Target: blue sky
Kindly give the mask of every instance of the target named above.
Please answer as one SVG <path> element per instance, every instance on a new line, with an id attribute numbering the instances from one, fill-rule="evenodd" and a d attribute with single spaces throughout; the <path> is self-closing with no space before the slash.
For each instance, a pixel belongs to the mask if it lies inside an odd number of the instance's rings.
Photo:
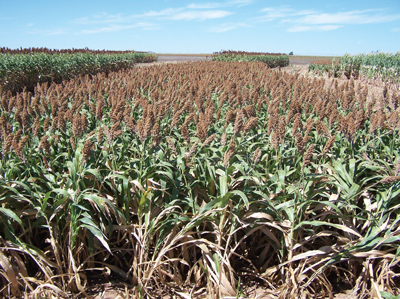
<path id="1" fill-rule="evenodd" d="M 400 51 L 400 0 L 369 1 L 348 0 L 324 1 L 226 0 L 207 1 L 183 0 L 142 1 L 116 0 L 76 1 L 40 0 L 20 1 L 0 0 L 0 47 L 18 48 L 23 47 L 45 47 L 58 49 L 75 48 L 151 51 L 158 53 L 210 53 L 224 49 L 264 52 L 274 52 L 313 55 L 336 55 L 366 53 L 373 51 L 394 52 Z"/>

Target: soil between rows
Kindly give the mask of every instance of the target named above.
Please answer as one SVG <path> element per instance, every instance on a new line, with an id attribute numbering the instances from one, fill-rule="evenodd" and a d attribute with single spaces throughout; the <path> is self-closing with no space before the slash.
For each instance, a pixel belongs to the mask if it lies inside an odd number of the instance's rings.
<path id="1" fill-rule="evenodd" d="M 211 55 L 207 56 L 201 56 L 195 55 L 197 56 L 183 55 L 158 55 L 158 62 L 178 62 L 199 61 L 208 61 L 212 59 Z M 318 59 L 316 58 L 289 58 L 289 64 L 294 65 L 307 65 L 316 60 Z"/>

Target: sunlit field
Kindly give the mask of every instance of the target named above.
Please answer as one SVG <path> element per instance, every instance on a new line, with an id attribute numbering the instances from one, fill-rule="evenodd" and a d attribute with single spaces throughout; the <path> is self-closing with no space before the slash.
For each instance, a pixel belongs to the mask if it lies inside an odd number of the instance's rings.
<path id="1" fill-rule="evenodd" d="M 284 65 L 272 69 L 263 61 L 214 61 L 151 65 L 139 68 L 121 68 L 115 71 L 80 74 L 56 83 L 36 83 L 32 90 L 25 89 L 15 92 L 3 86 L 0 101 L 0 140 L 1 144 L 0 177 L 0 289 L 2 296 L 42 298 L 58 297 L 71 298 L 96 295 L 96 286 L 106 281 L 120 287 L 129 298 L 160 298 L 167 295 L 188 298 L 217 298 L 245 296 L 246 286 L 254 286 L 277 298 L 330 298 L 339 287 L 360 298 L 399 295 L 400 207 L 400 93 L 389 85 L 379 94 L 373 93 L 354 76 L 344 79 L 302 75 L 284 71 L 288 58 L 277 56 Z"/>

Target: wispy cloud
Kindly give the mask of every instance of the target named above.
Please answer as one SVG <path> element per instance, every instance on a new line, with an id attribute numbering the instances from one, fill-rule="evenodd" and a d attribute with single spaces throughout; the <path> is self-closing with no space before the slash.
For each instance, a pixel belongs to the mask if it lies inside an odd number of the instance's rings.
<path id="1" fill-rule="evenodd" d="M 172 15 L 169 17 L 173 20 L 194 20 L 205 21 L 203 20 L 222 18 L 230 15 L 234 13 L 231 12 L 222 10 L 209 10 L 205 11 L 192 11 L 180 12 Z"/>
<path id="2" fill-rule="evenodd" d="M 329 31 L 337 29 L 341 27 L 343 27 L 339 25 L 325 25 L 321 26 L 295 26 L 288 29 L 288 32 L 297 32 L 314 31 Z"/>
<path id="3" fill-rule="evenodd" d="M 202 4 L 190 4 L 186 7 L 189 9 L 210 9 L 219 8 L 223 6 L 223 4 L 221 3 L 204 3 Z"/>
<path id="4" fill-rule="evenodd" d="M 74 20 L 73 23 L 78 24 L 84 25 L 97 24 L 118 23 L 130 22 L 132 19 L 132 17 L 125 17 L 121 14 L 113 15 L 108 14 L 104 12 L 87 17 L 79 18 Z"/>
<path id="5" fill-rule="evenodd" d="M 60 28 L 57 28 L 48 30 L 47 29 L 43 30 L 37 30 L 37 29 L 29 31 L 28 34 L 36 34 L 48 36 L 55 35 L 60 35 L 67 34 L 68 32 L 68 30 Z"/>
<path id="6" fill-rule="evenodd" d="M 208 30 L 209 32 L 220 33 L 236 29 L 242 27 L 251 27 L 250 25 L 242 23 L 227 23 L 211 28 Z"/>
<path id="7" fill-rule="evenodd" d="M 214 8 L 221 7 L 221 3 L 205 3 L 203 4 L 190 4 L 185 7 L 172 8 L 168 8 L 157 11 L 148 11 L 141 14 L 125 15 L 121 13 L 112 15 L 105 13 L 100 13 L 90 16 L 76 19 L 72 22 L 79 25 L 84 25 L 87 27 L 96 27 L 94 28 L 85 28 L 80 31 L 81 33 L 92 34 L 106 32 L 113 32 L 135 28 L 140 28 L 146 30 L 154 30 L 162 28 L 158 25 L 155 25 L 154 22 L 159 22 L 167 20 L 174 21 L 204 21 L 212 19 L 218 19 L 226 17 L 233 14 L 233 12 Z M 241 3 L 246 1 L 250 0 L 240 0 Z M 104 25 L 102 26 L 96 26 L 97 25 Z"/>
<path id="8" fill-rule="evenodd" d="M 189 4 L 186 8 L 193 9 L 210 9 L 233 6 L 240 7 L 248 5 L 254 2 L 256 0 L 228 0 L 224 2 L 215 2 L 199 4 Z"/>
<path id="9" fill-rule="evenodd" d="M 149 11 L 141 14 L 125 15 L 122 14 L 110 15 L 106 13 L 98 14 L 87 17 L 80 18 L 73 21 L 74 23 L 83 25 L 106 24 L 129 23 L 135 22 L 137 20 L 142 19 L 146 20 L 162 19 L 179 21 L 181 20 L 188 21 L 192 20 L 203 21 L 213 19 L 223 18 L 234 13 L 230 11 L 213 9 L 216 8 L 221 7 L 221 3 L 207 3 L 203 4 L 191 4 L 185 7 L 175 8 L 168 8 L 157 11 Z"/>
<path id="10" fill-rule="evenodd" d="M 29 23 L 25 26 L 27 27 L 31 27 L 35 24 L 33 23 Z"/>
<path id="11" fill-rule="evenodd" d="M 122 26 L 120 25 L 112 25 L 95 29 L 89 30 L 91 29 L 83 30 L 82 29 L 81 33 L 89 34 L 104 33 L 111 32 L 115 32 L 133 28 L 142 28 L 146 30 L 154 30 L 158 28 L 156 24 L 141 22 L 135 24 Z"/>
<path id="12" fill-rule="evenodd" d="M 297 11 L 287 6 L 274 8 L 270 7 L 262 9 L 263 16 L 258 20 L 267 21 L 273 21 L 278 20 L 282 23 L 296 24 L 287 29 L 288 32 L 320 31 L 326 31 L 338 29 L 346 25 L 357 25 L 390 22 L 400 19 L 400 14 L 390 14 L 387 10 L 379 9 L 358 10 L 354 10 L 335 13 L 316 12 L 315 10 L 305 10 Z"/>
<path id="13" fill-rule="evenodd" d="M 352 10 L 354 11 L 343 12 L 331 14 L 329 13 L 316 13 L 307 15 L 296 21 L 309 24 L 364 24 L 379 23 L 388 22 L 400 19 L 400 15 L 395 15 L 385 14 L 377 10 L 362 10 L 364 11 Z"/>
<path id="14" fill-rule="evenodd" d="M 231 0 L 227 2 L 232 5 L 236 5 L 240 7 L 248 5 L 254 2 L 254 0 Z"/>
<path id="15" fill-rule="evenodd" d="M 396 32 L 400 32 L 400 27 L 396 28 L 392 28 L 392 30 L 390 31 Z"/>
<path id="16" fill-rule="evenodd" d="M 290 8 L 286 6 L 283 7 L 275 8 L 270 7 L 262 9 L 261 12 L 265 13 L 260 19 L 264 21 L 273 21 L 277 19 L 287 18 L 291 18 L 306 15 L 312 14 L 315 12 L 312 10 L 303 10 L 297 11 Z"/>
<path id="17" fill-rule="evenodd" d="M 132 18 L 157 18 L 173 20 L 194 20 L 203 21 L 209 19 L 223 18 L 234 13 L 222 10 L 189 10 L 180 8 L 176 9 L 169 8 L 159 11 L 152 11 L 139 15 L 132 16 Z"/>

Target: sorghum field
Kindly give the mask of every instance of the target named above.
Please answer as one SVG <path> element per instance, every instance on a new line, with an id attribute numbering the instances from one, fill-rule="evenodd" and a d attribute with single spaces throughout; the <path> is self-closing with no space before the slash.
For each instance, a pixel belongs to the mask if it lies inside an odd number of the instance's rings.
<path id="1" fill-rule="evenodd" d="M 0 137 L 2 150 L 0 164 L 0 291 L 3 296 L 41 298 L 59 297 L 64 298 L 87 297 L 96 293 L 95 285 L 106 281 L 122 287 L 131 298 L 159 298 L 163 296 L 175 296 L 183 298 L 218 298 L 244 296 L 242 285 L 255 285 L 280 298 L 330 298 L 338 285 L 360 299 L 376 296 L 388 298 L 399 294 L 400 212 L 400 143 L 399 92 L 387 87 L 378 97 L 356 80 L 341 81 L 310 77 L 269 68 L 263 62 L 219 62 L 211 61 L 147 66 L 94 75 L 82 75 L 58 84 L 37 84 L 33 92 L 1 93 Z"/>
<path id="2" fill-rule="evenodd" d="M 81 75 L 94 75 L 98 73 L 107 73 L 133 67 L 136 63 L 157 61 L 156 55 L 148 53 L 131 51 L 113 51 L 82 49 L 70 49 L 56 50 L 44 48 L 24 48 L 18 49 L 0 48 L 0 85 L 4 93 L 10 91 L 13 95 L 17 92 L 28 91 L 32 92 L 38 83 L 61 83 Z"/>

